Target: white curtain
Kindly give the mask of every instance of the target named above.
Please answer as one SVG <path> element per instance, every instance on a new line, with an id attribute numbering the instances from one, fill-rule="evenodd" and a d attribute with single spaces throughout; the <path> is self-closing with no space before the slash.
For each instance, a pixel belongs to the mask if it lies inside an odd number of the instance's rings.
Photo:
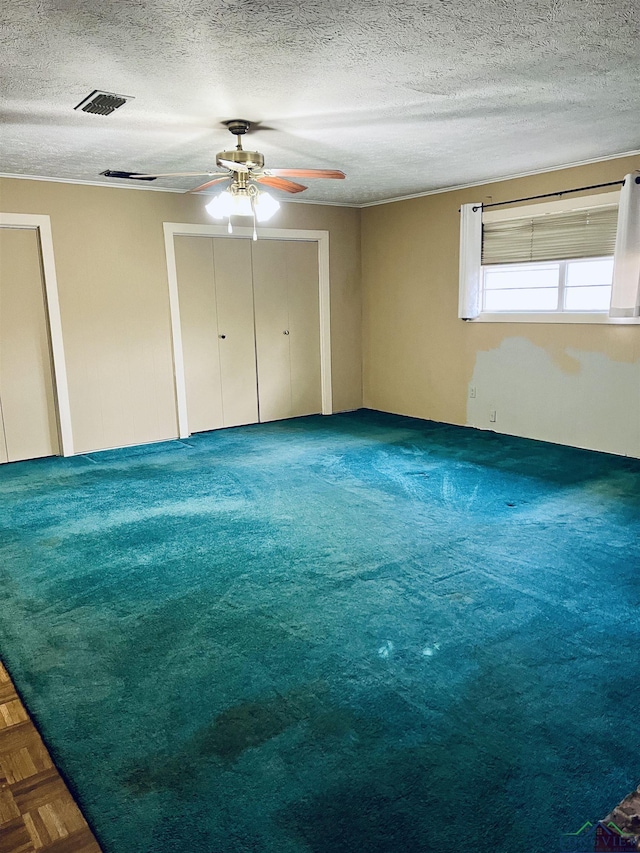
<path id="1" fill-rule="evenodd" d="M 481 264 L 482 242 L 482 203 L 462 204 L 460 212 L 460 245 L 459 268 L 459 303 L 458 318 L 470 320 L 477 317 L 481 309 Z"/>
<path id="2" fill-rule="evenodd" d="M 614 258 L 614 270 L 611 305 L 609 315 L 613 317 L 640 317 L 640 171 L 625 176 L 625 181 L 621 191 Z"/>

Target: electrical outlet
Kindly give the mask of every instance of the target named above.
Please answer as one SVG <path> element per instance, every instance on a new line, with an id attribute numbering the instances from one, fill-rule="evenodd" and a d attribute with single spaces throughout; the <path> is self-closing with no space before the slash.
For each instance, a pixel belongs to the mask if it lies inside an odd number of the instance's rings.
<path id="1" fill-rule="evenodd" d="M 491 410 L 489 420 L 491 423 L 495 423 L 497 418 L 496 419 L 497 412 L 496 414 L 496 410 Z"/>
<path id="2" fill-rule="evenodd" d="M 476 386 L 470 386 L 469 392 L 469 396 L 472 400 L 476 398 Z"/>

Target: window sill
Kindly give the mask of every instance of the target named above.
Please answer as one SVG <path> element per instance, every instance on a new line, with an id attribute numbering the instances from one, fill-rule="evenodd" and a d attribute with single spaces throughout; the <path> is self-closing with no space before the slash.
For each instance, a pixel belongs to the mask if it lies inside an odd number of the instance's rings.
<path id="1" fill-rule="evenodd" d="M 530 313 L 526 312 L 514 313 L 505 312 L 495 313 L 483 312 L 476 318 L 467 322 L 476 323 L 480 322 L 489 323 L 521 323 L 574 324 L 631 325 L 640 325 L 640 317 L 611 318 L 607 314 L 595 312 L 591 313 Z"/>

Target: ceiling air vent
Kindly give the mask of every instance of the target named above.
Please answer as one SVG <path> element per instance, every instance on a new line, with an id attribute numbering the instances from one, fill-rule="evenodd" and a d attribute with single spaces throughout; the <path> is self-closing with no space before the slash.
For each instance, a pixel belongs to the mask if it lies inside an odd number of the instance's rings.
<path id="1" fill-rule="evenodd" d="M 133 97 L 95 90 L 91 94 L 81 101 L 74 109 L 76 110 L 80 109 L 84 112 L 106 116 L 109 115 L 122 106 Z"/>
<path id="2" fill-rule="evenodd" d="M 144 181 L 153 181 L 157 179 L 151 176 L 149 177 L 140 176 L 139 173 L 122 171 L 112 170 L 108 169 L 99 174 L 101 175 L 112 178 L 130 179 Z"/>

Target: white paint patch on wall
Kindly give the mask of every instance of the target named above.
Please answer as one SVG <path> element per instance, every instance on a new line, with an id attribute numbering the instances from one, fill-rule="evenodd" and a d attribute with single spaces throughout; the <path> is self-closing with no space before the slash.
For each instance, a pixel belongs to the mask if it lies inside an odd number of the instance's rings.
<path id="1" fill-rule="evenodd" d="M 640 457 L 640 361 L 631 363 L 614 361 L 601 353 L 566 349 L 566 355 L 575 362 L 575 368 L 569 372 L 560 368 L 546 350 L 521 337 L 509 337 L 496 349 L 478 353 L 473 376 L 468 388 L 467 425 L 508 434 L 618 454 Z"/>

